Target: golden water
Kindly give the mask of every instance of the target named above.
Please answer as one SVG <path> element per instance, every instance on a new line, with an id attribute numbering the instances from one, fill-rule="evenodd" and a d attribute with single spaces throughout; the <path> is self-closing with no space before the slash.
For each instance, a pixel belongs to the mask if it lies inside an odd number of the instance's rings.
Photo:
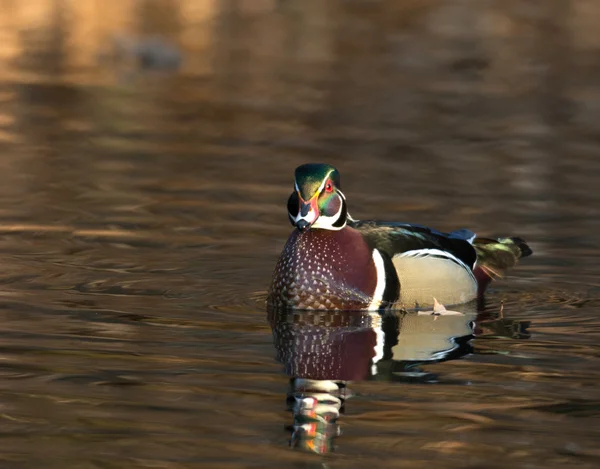
<path id="1" fill-rule="evenodd" d="M 11 468 L 399 468 L 599 467 L 600 463 L 600 248 L 600 78 L 600 9 L 595 1 L 458 0 L 432 1 L 205 0 L 31 0 L 0 2 L 0 362 L 0 468 Z M 445 361 L 422 364 L 414 377 L 383 367 L 378 375 L 348 385 L 352 394 L 338 422 L 343 431 L 327 457 L 288 448 L 290 413 L 285 410 L 289 381 L 277 356 L 263 303 L 273 266 L 291 228 L 284 209 L 295 165 L 321 160 L 338 166 L 352 216 L 423 223 L 445 231 L 466 226 L 486 236 L 516 234 L 528 240 L 535 252 L 506 280 L 496 284 L 476 317 L 472 348 Z M 419 337 L 404 335 L 402 344 L 421 345 Z"/>

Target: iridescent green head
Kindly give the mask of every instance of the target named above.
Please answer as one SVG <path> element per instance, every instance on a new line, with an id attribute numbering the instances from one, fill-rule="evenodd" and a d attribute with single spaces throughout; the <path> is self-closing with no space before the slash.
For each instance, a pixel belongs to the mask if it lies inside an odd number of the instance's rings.
<path id="1" fill-rule="evenodd" d="M 288 201 L 288 213 L 291 223 L 302 232 L 310 227 L 333 230 L 339 230 L 345 226 L 347 218 L 347 211 L 345 198 L 340 188 L 340 175 L 336 168 L 327 164 L 306 164 L 297 168 L 295 172 L 294 190 Z"/>

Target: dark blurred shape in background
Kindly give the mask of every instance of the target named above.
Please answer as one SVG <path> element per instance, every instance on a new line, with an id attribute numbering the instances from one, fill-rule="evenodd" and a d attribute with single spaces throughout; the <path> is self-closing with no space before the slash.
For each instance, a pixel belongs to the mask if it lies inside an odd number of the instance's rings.
<path id="1" fill-rule="evenodd" d="M 182 59 L 180 51 L 174 46 L 160 37 L 145 37 L 141 38 L 125 35 L 115 35 L 112 39 L 111 47 L 100 55 L 100 58 L 108 62 L 109 65 L 117 67 L 129 64 L 133 64 L 134 67 L 150 70 L 175 70 L 179 68 Z"/>

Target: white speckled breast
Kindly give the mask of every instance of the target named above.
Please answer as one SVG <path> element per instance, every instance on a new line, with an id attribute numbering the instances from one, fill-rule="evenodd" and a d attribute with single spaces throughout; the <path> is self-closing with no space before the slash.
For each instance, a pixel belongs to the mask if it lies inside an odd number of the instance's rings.
<path id="1" fill-rule="evenodd" d="M 276 266 L 269 294 L 269 306 L 302 309 L 365 309 L 369 304 L 376 286 L 377 276 L 370 249 L 359 232 L 348 227 L 338 231 L 311 229 L 305 232 L 294 231 L 289 238 Z"/>

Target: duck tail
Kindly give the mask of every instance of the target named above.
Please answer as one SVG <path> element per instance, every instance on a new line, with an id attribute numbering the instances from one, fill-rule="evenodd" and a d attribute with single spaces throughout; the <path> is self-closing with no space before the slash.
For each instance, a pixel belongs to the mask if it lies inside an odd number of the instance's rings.
<path id="1" fill-rule="evenodd" d="M 495 279 L 504 277 L 507 271 L 518 263 L 519 258 L 530 256 L 533 252 L 523 239 L 516 237 L 494 239 L 484 238 L 474 238 L 473 245 L 477 254 L 477 261 L 474 273 L 478 283 L 479 295 L 483 294 L 490 282 Z"/>

